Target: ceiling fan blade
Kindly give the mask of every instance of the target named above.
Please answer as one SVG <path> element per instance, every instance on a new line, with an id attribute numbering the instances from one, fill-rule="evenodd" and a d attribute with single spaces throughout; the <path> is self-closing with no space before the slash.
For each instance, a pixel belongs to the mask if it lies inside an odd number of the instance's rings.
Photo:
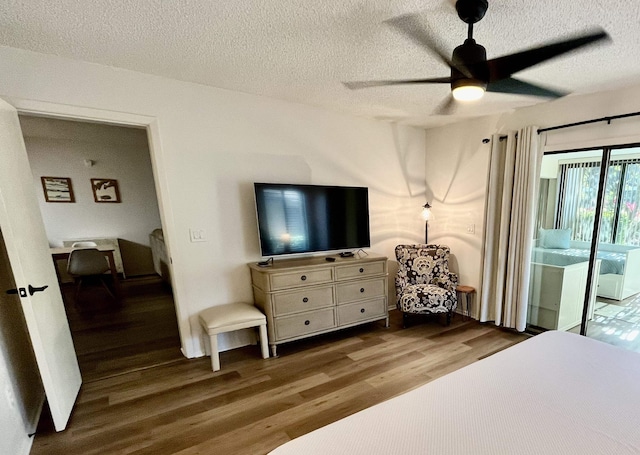
<path id="1" fill-rule="evenodd" d="M 514 78 L 506 78 L 498 81 L 489 83 L 485 91 L 498 93 L 519 94 L 541 97 L 558 98 L 567 95 L 568 93 L 522 81 Z"/>
<path id="2" fill-rule="evenodd" d="M 433 113 L 436 115 L 451 115 L 454 111 L 455 104 L 455 100 L 450 93 L 436 108 Z"/>
<path id="3" fill-rule="evenodd" d="M 542 62 L 601 40 L 610 39 L 608 34 L 604 30 L 600 29 L 599 30 L 571 39 L 556 42 L 543 46 L 490 60 L 488 62 L 490 76 L 489 83 L 510 77 L 511 75 L 524 69 L 538 64 Z"/>
<path id="4" fill-rule="evenodd" d="M 460 65 L 455 66 L 450 59 L 449 53 L 439 46 L 436 41 L 429 33 L 425 27 L 417 19 L 416 14 L 406 14 L 383 21 L 405 35 L 417 44 L 426 48 L 439 57 L 441 61 L 451 68 L 453 67 L 463 74 L 468 77 L 472 77 L 468 70 L 464 67 L 460 67 Z"/>
<path id="5" fill-rule="evenodd" d="M 451 83 L 451 77 L 442 77 L 440 78 L 421 79 L 409 80 L 390 80 L 368 81 L 363 81 L 343 82 L 344 86 L 352 90 L 367 88 L 371 87 L 384 86 L 408 84 L 417 84 L 440 83 Z"/>

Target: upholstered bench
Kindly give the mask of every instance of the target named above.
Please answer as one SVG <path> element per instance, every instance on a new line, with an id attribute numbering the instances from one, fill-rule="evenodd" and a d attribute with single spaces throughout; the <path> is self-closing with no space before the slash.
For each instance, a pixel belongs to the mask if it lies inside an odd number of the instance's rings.
<path id="1" fill-rule="evenodd" d="M 220 363 L 218 351 L 217 334 L 253 327 L 259 327 L 260 341 L 262 353 L 262 358 L 268 358 L 268 343 L 266 327 L 266 317 L 260 310 L 251 304 L 243 303 L 232 303 L 217 306 L 204 310 L 199 315 L 199 319 L 200 323 L 210 340 L 212 370 L 216 371 L 220 370 Z"/>

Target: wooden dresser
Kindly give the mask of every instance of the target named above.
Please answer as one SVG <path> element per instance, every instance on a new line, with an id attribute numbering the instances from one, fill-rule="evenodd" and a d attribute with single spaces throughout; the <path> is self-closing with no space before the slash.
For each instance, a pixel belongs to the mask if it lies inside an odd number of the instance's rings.
<path id="1" fill-rule="evenodd" d="M 255 304 L 267 315 L 267 326 L 269 342 L 273 356 L 277 356 L 276 349 L 279 344 L 385 318 L 388 327 L 387 257 L 372 254 L 343 258 L 336 256 L 328 256 L 336 262 L 328 262 L 325 256 L 297 259 L 276 260 L 270 266 L 262 267 L 254 263 L 249 264 L 252 279 Z"/>

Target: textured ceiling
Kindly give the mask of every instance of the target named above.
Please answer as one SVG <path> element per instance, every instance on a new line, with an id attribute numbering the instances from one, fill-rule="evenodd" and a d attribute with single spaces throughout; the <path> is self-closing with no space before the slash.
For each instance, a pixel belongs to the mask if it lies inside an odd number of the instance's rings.
<path id="1" fill-rule="evenodd" d="M 314 2 L 281 0 L 3 0 L 0 6 L 0 44 L 223 88 L 324 107 L 357 115 L 428 127 L 472 116 L 498 112 L 546 101 L 537 98 L 489 93 L 481 100 L 458 109 L 454 116 L 433 116 L 432 111 L 448 93 L 448 85 L 381 87 L 355 91 L 347 90 L 340 81 L 379 79 L 397 79 L 448 76 L 448 69 L 435 57 L 383 23 L 387 19 L 406 13 L 417 13 L 421 22 L 441 38 L 440 44 L 449 51 L 464 41 L 467 26 L 456 17 L 453 0 L 323 0 Z M 597 45 L 519 73 L 520 79 L 577 93 L 596 91 L 636 83 L 640 74 L 640 0 L 489 0 L 489 9 L 484 19 L 475 26 L 474 38 L 487 48 L 488 59 L 565 37 L 599 25 L 613 37 L 611 43 Z"/>

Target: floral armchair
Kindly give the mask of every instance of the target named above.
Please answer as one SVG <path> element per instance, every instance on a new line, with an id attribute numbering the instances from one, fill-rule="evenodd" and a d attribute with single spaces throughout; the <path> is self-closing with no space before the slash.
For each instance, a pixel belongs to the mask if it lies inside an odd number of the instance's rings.
<path id="1" fill-rule="evenodd" d="M 450 272 L 448 265 L 450 250 L 448 246 L 431 244 L 429 245 L 399 245 L 395 248 L 395 252 L 399 267 L 395 281 L 397 302 L 397 307 L 403 314 L 404 325 L 406 325 L 408 314 L 423 314 L 446 313 L 447 325 L 450 324 L 452 315 L 457 305 L 457 298 L 456 287 L 458 283 L 458 278 L 457 274 Z"/>

